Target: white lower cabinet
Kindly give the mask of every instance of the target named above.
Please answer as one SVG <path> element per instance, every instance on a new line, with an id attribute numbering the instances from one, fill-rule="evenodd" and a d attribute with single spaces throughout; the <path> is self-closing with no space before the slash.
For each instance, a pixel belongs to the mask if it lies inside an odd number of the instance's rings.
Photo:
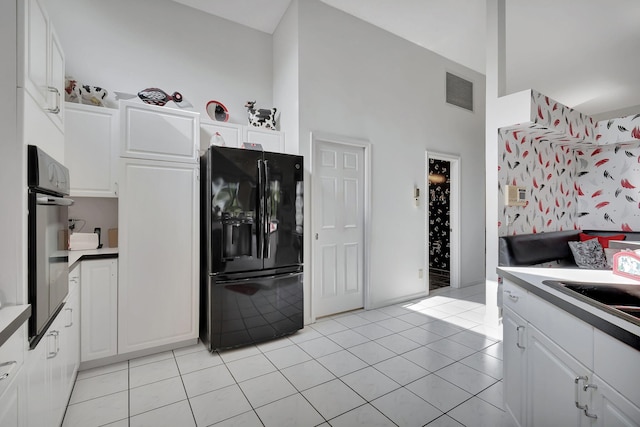
<path id="1" fill-rule="evenodd" d="M 589 382 L 591 378 L 589 369 L 578 362 L 561 348 L 530 324 L 527 328 L 527 365 L 526 386 L 528 390 L 525 407 L 528 407 L 528 426 L 575 426 L 588 425 L 588 419 L 585 415 L 590 409 L 586 401 L 588 396 L 582 391 L 582 387 Z"/>
<path id="2" fill-rule="evenodd" d="M 628 384 L 637 382 L 629 380 L 629 376 L 636 376 L 640 365 L 640 353 L 623 343 L 592 329 L 590 335 L 584 333 L 584 322 L 567 328 L 567 323 L 579 321 L 575 317 L 567 318 L 568 313 L 505 280 L 504 293 L 503 341 L 504 361 L 504 400 L 505 408 L 515 425 L 532 427 L 543 426 L 611 426 L 640 427 L 640 404 L 637 400 L 637 391 Z M 581 342 L 574 339 L 576 335 L 581 335 Z M 585 359 L 584 354 L 596 355 Z M 606 358 L 616 365 L 606 363 Z M 610 379 L 605 381 L 602 376 Z"/>
<path id="3" fill-rule="evenodd" d="M 7 387 L 2 395 L 0 395 L 0 426 L 7 427 L 16 427 L 25 425 L 25 414 L 20 409 L 21 400 L 24 399 L 24 383 L 24 375 L 19 375 L 21 373 L 18 373 L 19 376 Z"/>
<path id="4" fill-rule="evenodd" d="M 633 403 L 628 399 L 624 397 L 607 383 L 596 375 L 594 375 L 589 385 L 589 389 L 592 395 L 590 411 L 598 416 L 594 425 L 603 427 L 614 426 L 628 427 L 640 425 L 640 408 L 636 405 L 640 402 Z"/>
<path id="5" fill-rule="evenodd" d="M 79 286 L 76 282 L 70 282 L 69 294 L 64 306 L 41 340 L 35 348 L 27 353 L 26 372 L 26 391 L 29 397 L 27 403 L 27 425 L 35 427 L 61 425 L 75 380 L 79 364 L 80 349 L 79 344 L 80 323 Z"/>
<path id="6" fill-rule="evenodd" d="M 118 266 L 117 259 L 82 260 L 80 267 L 82 288 L 81 297 L 81 362 L 112 356 L 117 354 L 117 338 L 118 312 L 117 308 Z"/>
<path id="7" fill-rule="evenodd" d="M 0 348 L 0 426 L 5 427 L 14 427 L 26 425 L 26 415 L 25 398 L 26 394 L 25 385 L 25 371 L 23 367 L 26 343 L 26 323 L 10 337 Z"/>
<path id="8" fill-rule="evenodd" d="M 512 310 L 508 307 L 504 307 L 503 314 L 503 364 L 504 376 L 512 380 L 504 383 L 504 398 L 505 410 L 509 412 L 519 425 L 525 425 L 525 396 L 524 391 L 521 385 L 526 383 L 526 361 L 525 357 L 526 341 L 526 321 Z"/>
<path id="9" fill-rule="evenodd" d="M 65 355 L 68 350 L 61 346 L 64 332 L 63 316 L 59 314 L 36 347 L 30 351 L 27 357 L 27 392 L 29 396 L 28 407 L 28 425 L 34 427 L 61 425 L 62 420 L 69 396 L 65 393 L 66 387 L 64 381 L 66 374 L 66 366 Z"/>

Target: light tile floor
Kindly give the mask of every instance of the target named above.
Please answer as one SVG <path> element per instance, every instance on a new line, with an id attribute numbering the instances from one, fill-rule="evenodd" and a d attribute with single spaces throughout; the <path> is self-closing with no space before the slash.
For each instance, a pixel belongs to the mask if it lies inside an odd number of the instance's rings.
<path id="1" fill-rule="evenodd" d="M 123 426 L 247 426 L 283 427 L 320 426 L 495 426 L 508 425 L 502 406 L 502 353 L 501 330 L 484 325 L 484 285 L 458 289 L 443 288 L 435 291 L 427 298 L 367 311 L 356 311 L 323 319 L 286 338 L 230 351 L 210 354 L 201 344 L 85 371 L 79 373 L 63 423 L 64 427 Z"/>

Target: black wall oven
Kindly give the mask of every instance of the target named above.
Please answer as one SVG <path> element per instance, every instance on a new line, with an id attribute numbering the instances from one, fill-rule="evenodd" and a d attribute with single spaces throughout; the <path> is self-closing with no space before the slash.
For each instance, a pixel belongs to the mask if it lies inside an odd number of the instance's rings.
<path id="1" fill-rule="evenodd" d="M 62 308 L 64 300 L 68 293 L 68 208 L 74 201 L 63 197 L 69 194 L 69 170 L 37 147 L 29 144 L 28 151 L 28 300 L 32 307 L 32 314 L 29 320 L 29 337 L 30 347 L 34 348 Z"/>

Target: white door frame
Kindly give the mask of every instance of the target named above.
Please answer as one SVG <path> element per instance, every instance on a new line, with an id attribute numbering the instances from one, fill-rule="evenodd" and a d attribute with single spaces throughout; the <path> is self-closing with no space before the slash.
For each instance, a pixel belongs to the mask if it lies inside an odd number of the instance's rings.
<path id="1" fill-rule="evenodd" d="M 311 201 L 316 194 L 320 194 L 319 183 L 315 178 L 314 173 L 316 159 L 314 155 L 316 147 L 320 142 L 327 142 L 339 145 L 362 148 L 364 151 L 364 213 L 364 242 L 363 279 L 364 309 L 369 309 L 371 304 L 370 287 L 370 251 L 371 199 L 371 151 L 372 147 L 370 141 L 315 131 L 310 133 L 311 144 L 310 149 L 311 181 Z M 316 267 L 315 246 L 315 221 L 314 214 L 316 214 L 314 205 L 312 202 L 311 219 L 311 272 L 305 272 L 306 276 L 311 278 L 310 292 L 311 322 L 315 322 L 316 318 L 314 304 L 314 293 L 313 272 Z"/>
<path id="2" fill-rule="evenodd" d="M 451 169 L 450 174 L 450 268 L 450 284 L 451 288 L 460 288 L 460 169 L 461 156 L 450 154 L 427 150 L 425 154 L 425 195 L 424 199 L 425 203 L 425 268 L 428 280 L 429 264 L 429 216 L 428 189 L 429 157 L 440 160 L 449 161 Z M 429 284 L 427 279 L 427 292 L 429 292 Z"/>

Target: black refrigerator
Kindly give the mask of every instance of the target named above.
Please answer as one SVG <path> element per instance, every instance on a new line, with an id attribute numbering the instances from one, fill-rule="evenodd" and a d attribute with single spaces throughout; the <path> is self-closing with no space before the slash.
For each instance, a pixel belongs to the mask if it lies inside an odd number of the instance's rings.
<path id="1" fill-rule="evenodd" d="M 211 351 L 233 348 L 264 341 L 293 333 L 303 327 L 303 158 L 299 156 L 234 148 L 211 146 L 201 158 L 201 291 L 200 336 Z"/>

